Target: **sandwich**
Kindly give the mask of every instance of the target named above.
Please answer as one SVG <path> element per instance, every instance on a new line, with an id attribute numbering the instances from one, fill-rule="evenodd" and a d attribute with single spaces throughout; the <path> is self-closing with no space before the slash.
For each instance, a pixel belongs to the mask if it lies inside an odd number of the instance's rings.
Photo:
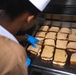
<path id="1" fill-rule="evenodd" d="M 52 21 L 52 26 L 60 26 L 60 22 L 58 21 Z"/>
<path id="2" fill-rule="evenodd" d="M 68 22 L 62 22 L 62 27 L 66 27 L 66 28 L 70 27 L 70 23 Z"/>
<path id="3" fill-rule="evenodd" d="M 54 32 L 48 32 L 45 37 L 47 39 L 54 39 L 55 41 L 56 37 L 56 33 Z"/>
<path id="4" fill-rule="evenodd" d="M 49 39 L 45 39 L 44 44 L 44 45 L 48 46 L 52 46 L 55 47 L 55 40 Z"/>
<path id="5" fill-rule="evenodd" d="M 71 16 L 69 16 L 64 15 L 63 14 L 62 19 L 64 21 L 70 20 L 69 21 L 71 20 Z M 68 25 L 66 21 L 65 24 L 63 21 L 63 23 L 66 25 Z"/>
<path id="6" fill-rule="evenodd" d="M 70 29 L 68 28 L 61 28 L 59 32 L 69 34 L 70 33 Z"/>
<path id="7" fill-rule="evenodd" d="M 68 38 L 69 41 L 73 41 L 76 42 L 76 35 L 72 34 L 70 34 Z"/>
<path id="8" fill-rule="evenodd" d="M 36 34 L 36 38 L 37 37 L 45 38 L 46 32 L 37 32 Z"/>
<path id="9" fill-rule="evenodd" d="M 58 33 L 57 38 L 59 40 L 66 40 L 68 35 L 63 33 Z"/>
<path id="10" fill-rule="evenodd" d="M 67 49 L 67 51 L 74 52 L 76 52 L 76 49 Z"/>
<path id="11" fill-rule="evenodd" d="M 36 48 L 35 48 L 31 45 L 27 48 L 27 52 L 28 51 L 35 55 L 39 56 L 41 51 L 41 46 L 40 45 L 36 45 Z"/>
<path id="12" fill-rule="evenodd" d="M 46 31 L 47 32 L 49 28 L 49 26 L 41 26 L 39 29 L 39 31 Z"/>
<path id="13" fill-rule="evenodd" d="M 76 65 L 76 53 L 73 53 L 71 56 L 70 61 L 71 66 L 72 65 Z"/>
<path id="14" fill-rule="evenodd" d="M 46 21 L 43 23 L 43 27 L 45 25 L 50 25 L 51 23 L 51 21 Z"/>
<path id="15" fill-rule="evenodd" d="M 35 38 L 39 40 L 40 41 L 36 44 L 40 45 L 44 44 L 43 43 L 44 38 L 41 38 L 37 37 Z"/>
<path id="16" fill-rule="evenodd" d="M 56 48 L 62 49 L 66 49 L 66 48 L 68 41 L 61 40 L 57 40 L 56 43 Z"/>
<path id="17" fill-rule="evenodd" d="M 51 14 L 46 14 L 45 13 L 44 18 L 49 19 L 51 18 Z"/>
<path id="18" fill-rule="evenodd" d="M 76 35 L 76 29 L 71 29 L 71 33 L 75 35 Z"/>
<path id="19" fill-rule="evenodd" d="M 46 60 L 52 60 L 53 58 L 54 47 L 49 46 L 45 46 L 43 50 L 41 55 L 41 59 Z"/>
<path id="20" fill-rule="evenodd" d="M 57 49 L 56 49 L 53 62 L 54 65 L 63 66 L 65 65 L 67 58 L 67 54 L 65 50 Z"/>
<path id="21" fill-rule="evenodd" d="M 54 32 L 58 32 L 59 31 L 59 27 L 51 27 L 49 30 L 49 31 Z"/>
<path id="22" fill-rule="evenodd" d="M 52 18 L 56 20 L 60 20 L 61 19 L 61 15 L 55 14 L 54 15 L 53 13 Z"/>
<path id="23" fill-rule="evenodd" d="M 70 49 L 76 50 L 76 42 L 69 42 L 67 46 L 68 51 Z"/>

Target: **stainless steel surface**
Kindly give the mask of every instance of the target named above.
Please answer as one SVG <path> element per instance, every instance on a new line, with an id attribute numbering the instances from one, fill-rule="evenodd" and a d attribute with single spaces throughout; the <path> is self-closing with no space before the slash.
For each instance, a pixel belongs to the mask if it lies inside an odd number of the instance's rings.
<path id="1" fill-rule="evenodd" d="M 57 14 L 65 14 L 76 15 L 76 0 L 51 0 L 51 1 L 48 6 L 47 8 L 46 6 L 46 10 L 45 8 L 44 13 L 48 13 Z"/>
<path id="2" fill-rule="evenodd" d="M 50 3 L 52 4 L 63 5 L 76 5 L 76 0 L 52 0 Z"/>

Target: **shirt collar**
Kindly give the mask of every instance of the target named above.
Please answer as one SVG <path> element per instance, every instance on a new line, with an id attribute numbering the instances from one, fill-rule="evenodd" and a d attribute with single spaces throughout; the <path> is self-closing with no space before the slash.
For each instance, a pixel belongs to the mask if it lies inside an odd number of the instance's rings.
<path id="1" fill-rule="evenodd" d="M 4 36 L 18 43 L 19 43 L 17 39 L 8 31 L 3 27 L 0 25 L 0 35 Z"/>

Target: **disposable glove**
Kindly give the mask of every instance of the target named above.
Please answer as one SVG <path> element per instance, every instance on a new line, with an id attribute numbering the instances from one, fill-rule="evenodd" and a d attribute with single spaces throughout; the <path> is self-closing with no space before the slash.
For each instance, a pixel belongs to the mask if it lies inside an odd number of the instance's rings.
<path id="1" fill-rule="evenodd" d="M 31 61 L 30 57 L 29 59 L 28 57 L 26 60 L 26 67 L 28 67 L 30 65 Z"/>
<path id="2" fill-rule="evenodd" d="M 27 34 L 26 34 L 28 37 L 27 41 L 30 42 L 33 47 L 36 48 L 36 44 L 34 44 L 40 41 L 34 37 Z"/>

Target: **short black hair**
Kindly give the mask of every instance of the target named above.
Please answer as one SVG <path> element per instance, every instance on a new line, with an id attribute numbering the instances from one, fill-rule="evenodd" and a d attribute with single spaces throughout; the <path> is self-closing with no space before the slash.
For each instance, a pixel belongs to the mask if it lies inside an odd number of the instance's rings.
<path id="1" fill-rule="evenodd" d="M 0 0 L 0 9 L 3 9 L 7 15 L 9 15 L 12 19 L 18 16 L 22 13 L 24 12 L 28 12 L 32 15 L 38 16 L 37 15 L 41 12 L 30 2 L 28 1 L 30 0 Z"/>

